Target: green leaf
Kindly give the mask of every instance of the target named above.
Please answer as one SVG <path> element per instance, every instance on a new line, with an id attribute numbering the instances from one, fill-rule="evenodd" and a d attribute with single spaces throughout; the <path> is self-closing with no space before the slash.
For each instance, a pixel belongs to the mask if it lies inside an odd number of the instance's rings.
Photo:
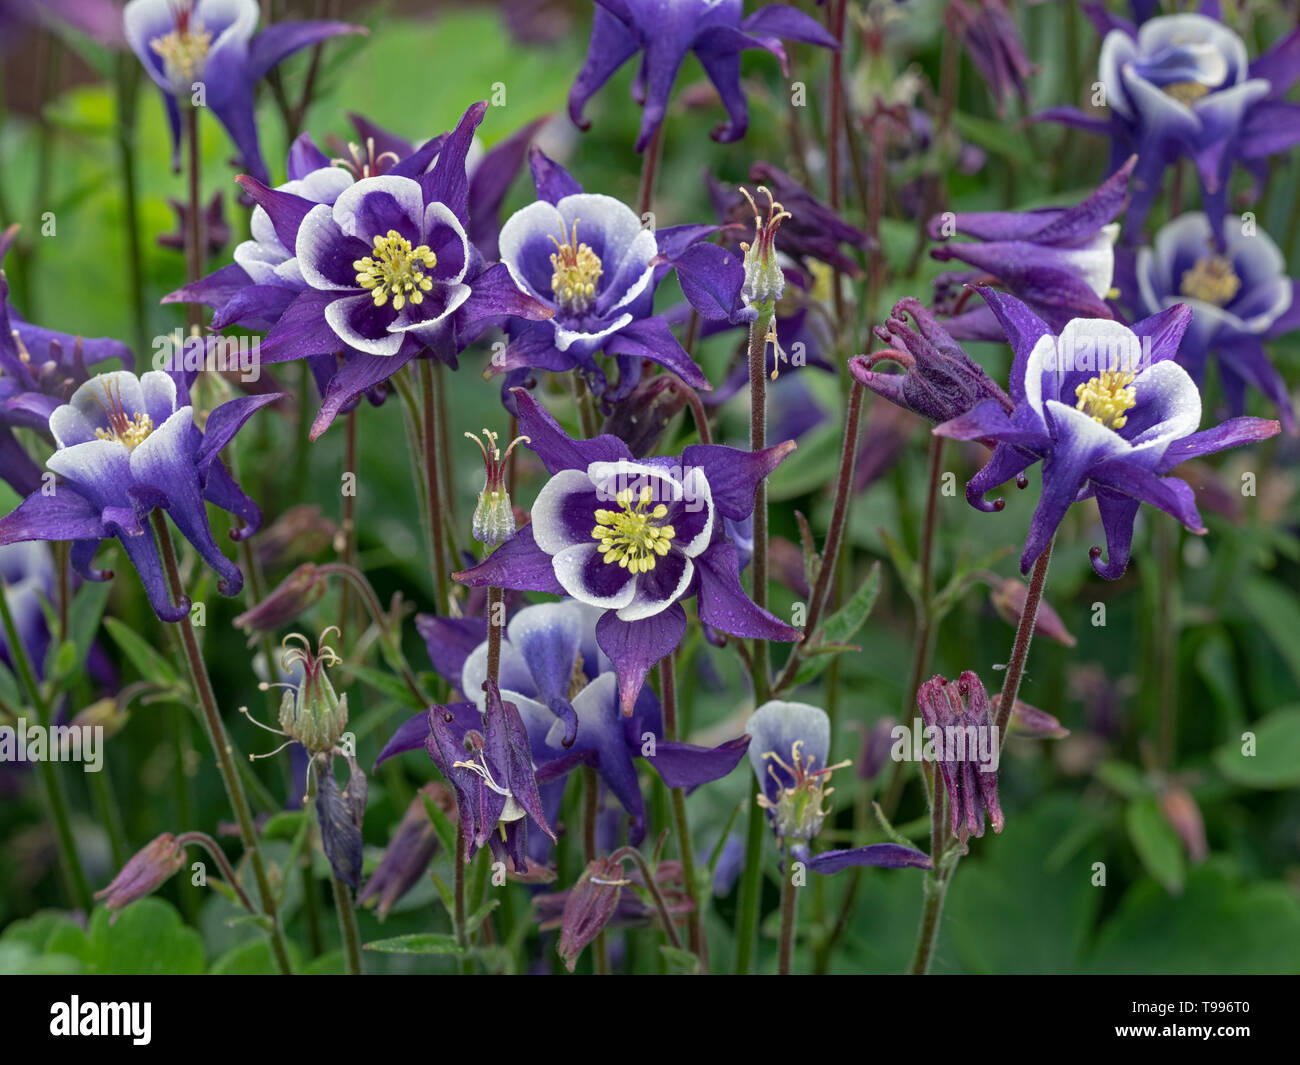
<path id="1" fill-rule="evenodd" d="M 1146 871 L 1171 894 L 1179 894 L 1183 889 L 1185 877 L 1183 847 L 1176 833 L 1162 813 L 1155 797 L 1147 796 L 1131 802 L 1126 809 L 1125 820 L 1129 836 Z"/>
<path id="2" fill-rule="evenodd" d="M 455 937 L 448 934 L 420 933 L 387 938 L 364 944 L 364 949 L 385 953 L 429 955 L 463 955 L 467 953 L 457 942 Z"/>
<path id="3" fill-rule="evenodd" d="M 181 678 L 165 657 L 130 627 L 117 618 L 106 617 L 103 624 L 112 638 L 143 678 L 163 688 L 185 690 Z"/>
<path id="4" fill-rule="evenodd" d="M 795 677 L 794 686 L 808 683 L 829 666 L 831 655 L 845 651 L 860 649 L 846 642 L 860 629 L 872 609 L 880 591 L 880 564 L 877 560 L 872 566 L 864 582 L 845 605 L 825 621 L 811 638 L 806 649 L 794 652 L 804 656 Z"/>
<path id="5" fill-rule="evenodd" d="M 204 966 L 202 941 L 197 933 L 185 926 L 175 908 L 160 898 L 144 898 L 118 912 L 116 922 L 110 912 L 102 908 L 94 911 L 88 931 L 68 924 L 57 928 L 48 940 L 45 948 L 47 952 L 68 954 L 81 959 L 88 974 L 144 975 L 188 975 L 202 973 Z"/>
<path id="6" fill-rule="evenodd" d="M 419 709 L 426 709 L 408 689 L 403 681 L 389 673 L 369 667 L 365 667 L 346 663 L 342 668 L 345 673 L 397 702 Z"/>
<path id="7" fill-rule="evenodd" d="M 1184 893 L 1172 898 L 1152 881 L 1142 880 L 1127 892 L 1114 916 L 1101 929 L 1087 968 L 1095 973 L 1203 974 L 1221 977 L 1229 974 L 1296 973 L 1300 955 L 1300 904 L 1287 884 L 1272 882 L 1246 881 L 1227 861 L 1213 859 L 1189 872 Z"/>
<path id="8" fill-rule="evenodd" d="M 1277 710 L 1256 722 L 1251 729 L 1254 735 L 1253 746 L 1248 740 L 1232 739 L 1214 752 L 1214 761 L 1221 774 L 1234 783 L 1259 789 L 1284 789 L 1300 786 L 1300 703 Z M 1245 754 L 1243 748 L 1254 753 Z"/>
<path id="9" fill-rule="evenodd" d="M 477 910 L 466 918 L 466 935 L 472 935 L 480 927 L 487 918 L 500 904 L 500 900 L 493 899 L 486 902 Z"/>
<path id="10" fill-rule="evenodd" d="M 1251 615 L 1269 637 L 1287 664 L 1293 676 L 1300 682 L 1300 642 L 1295 638 L 1300 629 L 1300 607 L 1293 590 L 1265 578 L 1257 578 L 1244 582 L 1241 594 Z"/>
<path id="11" fill-rule="evenodd" d="M 1140 772 L 1132 766 L 1126 763 L 1112 760 L 1100 763 L 1096 770 L 1096 775 L 1099 780 L 1113 791 L 1125 798 L 1135 799 L 1145 795 L 1149 792 Z"/>
<path id="12" fill-rule="evenodd" d="M 672 971 L 680 974 L 697 975 L 700 971 L 699 958 L 688 950 L 661 944 L 660 949 Z"/>
<path id="13" fill-rule="evenodd" d="M 454 856 L 456 852 L 456 834 L 459 830 L 457 826 L 453 825 L 447 815 L 428 795 L 421 793 L 420 797 L 445 853 Z"/>
<path id="14" fill-rule="evenodd" d="M 291 811 L 281 811 L 274 814 L 267 820 L 261 831 L 261 838 L 268 840 L 276 839 L 293 840 L 299 831 L 306 816 L 305 810 L 293 810 Z"/>

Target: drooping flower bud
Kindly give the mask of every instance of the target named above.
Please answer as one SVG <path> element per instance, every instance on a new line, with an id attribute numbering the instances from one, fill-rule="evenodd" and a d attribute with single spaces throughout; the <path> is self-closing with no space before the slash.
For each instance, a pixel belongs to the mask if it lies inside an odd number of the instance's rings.
<path id="1" fill-rule="evenodd" d="M 1057 718 L 1016 698 L 1008 724 L 1009 730 L 1016 735 L 1032 739 L 1062 739 L 1070 735 L 1070 730 L 1061 725 Z M 990 713 L 995 719 L 1000 702 L 1000 693 L 994 695 L 990 700 Z"/>
<path id="2" fill-rule="evenodd" d="M 497 445 L 498 434 L 485 428 L 481 431 L 486 444 L 472 433 L 464 433 L 479 446 L 483 454 L 485 469 L 485 484 L 479 495 L 472 521 L 472 534 L 475 540 L 490 547 L 498 545 L 513 536 L 516 530 L 516 521 L 506 485 L 506 469 L 510 454 L 519 443 L 529 443 L 527 435 L 515 438 L 502 453 Z"/>
<path id="3" fill-rule="evenodd" d="M 765 186 L 758 186 L 758 192 L 767 198 L 767 218 L 763 217 L 752 195 L 742 186 L 740 190 L 753 209 L 755 220 L 755 237 L 752 243 L 741 243 L 745 278 L 741 296 L 748 306 L 775 304 L 784 293 L 785 277 L 775 251 L 775 235 L 782 221 L 792 217 L 780 204 L 774 201 L 771 191 Z"/>
<path id="4" fill-rule="evenodd" d="M 107 887 L 95 893 L 94 898 L 103 902 L 106 909 L 116 912 L 133 902 L 150 894 L 181 869 L 184 863 L 184 852 L 171 833 L 163 833 L 154 839 L 131 858 Z"/>
<path id="5" fill-rule="evenodd" d="M 326 582 L 318 573 L 315 564 L 308 562 L 299 566 L 260 602 L 237 616 L 234 620 L 235 626 L 251 633 L 273 631 L 282 627 L 300 615 L 324 595 Z"/>
<path id="6" fill-rule="evenodd" d="M 620 862 L 603 856 L 589 863 L 567 898 L 561 920 L 561 934 L 557 949 L 568 970 L 572 972 L 583 949 L 598 936 L 613 916 L 618 906 L 623 887 L 630 882 L 624 877 Z"/>
<path id="7" fill-rule="evenodd" d="M 396 903 L 419 882 L 428 868 L 438 845 L 438 837 L 425 804 L 432 802 L 455 823 L 458 817 L 454 795 L 446 786 L 432 781 L 422 787 L 409 806 L 378 865 L 357 898 L 357 905 L 375 905 L 379 919 L 383 921 Z"/>
<path id="8" fill-rule="evenodd" d="M 99 699 L 85 707 L 75 715 L 70 724 L 73 729 L 98 728 L 103 730 L 102 735 L 104 739 L 114 738 L 124 728 L 130 716 L 129 712 L 114 699 Z"/>
<path id="9" fill-rule="evenodd" d="M 1028 586 L 1023 580 L 1013 577 L 1006 580 L 992 589 L 989 598 L 1000 616 L 1009 624 L 1019 626 L 1028 592 Z M 1077 640 L 1066 628 L 1059 615 L 1044 598 L 1040 602 L 1035 621 L 1035 634 L 1072 648 L 1077 644 Z"/>
<path id="10" fill-rule="evenodd" d="M 938 674 L 923 684 L 918 692 L 918 707 L 927 728 L 927 741 L 932 740 L 948 798 L 953 836 L 964 841 L 968 835 L 983 836 L 986 810 L 991 818 L 995 832 L 1001 832 L 1004 822 L 997 795 L 997 768 L 1000 751 L 1000 740 L 991 722 L 989 698 L 977 674 L 968 670 L 951 683 Z"/>
<path id="11" fill-rule="evenodd" d="M 1159 806 L 1162 814 L 1183 843 L 1190 861 L 1197 864 L 1205 859 L 1209 852 L 1204 823 L 1198 804 L 1188 789 L 1178 784 L 1171 784 L 1160 793 Z"/>
<path id="12" fill-rule="evenodd" d="M 849 360 L 850 373 L 857 381 L 892 403 L 938 424 L 966 414 L 984 399 L 995 399 L 1005 410 L 1012 410 L 1011 399 L 964 350 L 916 299 L 908 298 L 897 302 L 886 324 L 875 329 L 877 337 L 891 347 L 870 355 L 858 355 Z M 882 362 L 892 362 L 904 368 L 902 374 L 883 373 L 874 369 Z M 907 324 L 905 315 L 910 315 L 916 323 L 916 329 Z"/>

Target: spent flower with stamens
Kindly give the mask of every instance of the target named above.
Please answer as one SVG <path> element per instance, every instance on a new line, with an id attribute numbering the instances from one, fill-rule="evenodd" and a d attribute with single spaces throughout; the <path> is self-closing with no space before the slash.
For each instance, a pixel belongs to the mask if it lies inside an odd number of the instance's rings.
<path id="1" fill-rule="evenodd" d="M 829 765 L 830 719 L 823 709 L 809 704 L 774 700 L 763 704 L 750 717 L 745 727 L 752 737 L 748 755 L 762 793 L 755 799 L 766 812 L 779 846 L 794 860 L 804 863 L 808 869 L 826 875 L 857 865 L 929 868 L 931 859 L 919 850 L 894 842 L 812 854 L 811 841 L 819 834 L 830 811 L 823 804 L 833 790 L 828 784 L 832 773 L 851 764 L 847 761 Z"/>
<path id="2" fill-rule="evenodd" d="M 507 466 L 511 453 L 518 444 L 530 442 L 528 436 L 520 436 L 511 441 L 503 453 L 497 445 L 498 434 L 484 427 L 481 439 L 468 431 L 464 435 L 478 445 L 483 454 L 485 469 L 485 484 L 479 495 L 472 521 L 472 534 L 475 540 L 489 546 L 495 546 L 514 536 L 516 525 L 512 505 L 506 483 Z"/>
<path id="3" fill-rule="evenodd" d="M 741 185 L 740 190 L 753 210 L 755 222 L 755 237 L 753 242 L 741 242 L 740 247 L 744 254 L 743 260 L 745 275 L 742 297 L 749 306 L 773 304 L 782 297 L 785 286 L 785 277 L 776 254 L 775 239 L 781 222 L 792 217 L 781 204 L 774 200 L 769 188 L 759 185 L 758 192 L 767 198 L 766 214 L 762 213 L 750 192 Z"/>

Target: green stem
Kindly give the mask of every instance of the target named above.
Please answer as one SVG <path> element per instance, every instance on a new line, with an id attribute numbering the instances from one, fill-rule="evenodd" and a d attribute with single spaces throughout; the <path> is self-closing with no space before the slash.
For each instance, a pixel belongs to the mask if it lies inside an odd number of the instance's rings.
<path id="1" fill-rule="evenodd" d="M 932 958 L 947 890 L 955 866 L 944 869 L 941 864 L 947 836 L 945 797 L 941 774 L 931 768 L 928 774 L 931 791 L 931 853 L 935 868 L 925 873 L 923 908 L 914 955 L 908 969 L 909 975 L 925 975 L 928 971 Z"/>
<path id="2" fill-rule="evenodd" d="M 68 804 L 61 777 L 52 760 L 43 757 L 37 763 L 51 818 L 54 824 L 64 886 L 71 904 L 89 913 L 93 905 L 92 895 L 80 862 L 70 821 Z M 42 729 L 48 729 L 52 720 L 50 708 L 42 693 L 24 645 L 14 622 L 7 595 L 7 584 L 0 579 L 0 612 L 10 656 Z"/>
<path id="3" fill-rule="evenodd" d="M 701 905 L 696 884 L 694 855 L 683 789 L 670 788 L 670 801 L 675 832 L 677 840 L 685 891 L 692 904 L 692 909 L 688 917 L 688 947 L 700 960 L 702 969 L 707 970 L 707 944 L 703 932 Z M 670 742 L 678 741 L 677 698 L 675 672 L 675 652 L 671 652 L 659 662 L 660 696 L 663 709 L 664 739 Z"/>
<path id="4" fill-rule="evenodd" d="M 210 743 L 216 755 L 220 772 L 258 888 L 263 913 L 270 919 L 270 940 L 277 967 L 284 975 L 292 972 L 287 948 L 278 916 L 275 899 L 261 854 L 257 835 L 244 789 L 232 755 L 232 749 L 216 701 L 209 676 L 190 617 L 187 612 L 177 624 L 195 693 L 202 711 Z M 161 510 L 154 509 L 152 521 L 173 602 L 182 602 L 184 595 L 171 534 Z"/>
<path id="5" fill-rule="evenodd" d="M 774 307 L 770 301 L 760 308 L 760 314 L 751 327 L 748 351 L 750 391 L 750 452 L 757 452 L 766 447 L 766 365 L 767 333 L 774 314 Z M 768 599 L 768 534 L 767 485 L 765 477 L 756 486 L 753 516 L 752 601 L 762 610 L 766 610 Z M 769 643 L 765 640 L 755 640 L 751 652 L 751 675 L 756 705 L 761 705 L 771 697 L 771 682 L 769 666 Z"/>
<path id="6" fill-rule="evenodd" d="M 127 251 L 127 275 L 131 304 L 132 335 L 136 351 L 144 351 L 147 345 L 147 317 L 144 284 L 143 253 L 140 237 L 138 188 L 136 168 L 136 152 L 137 90 L 140 66 L 133 54 L 121 51 L 115 58 L 116 136 L 123 202 L 123 225 Z"/>
<path id="7" fill-rule="evenodd" d="M 440 479 L 440 468 L 437 452 L 438 429 L 435 378 L 431 359 L 420 359 L 421 393 L 423 417 L 422 441 L 431 561 L 434 580 L 434 599 L 438 614 L 447 613 L 448 568 L 444 553 Z"/>
<path id="8" fill-rule="evenodd" d="M 348 975 L 362 975 L 360 940 L 351 890 L 348 885 L 335 875 L 331 875 L 335 907 L 337 912 L 347 966 Z"/>
<path id="9" fill-rule="evenodd" d="M 787 864 L 782 877 L 781 912 L 781 924 L 778 955 L 778 975 L 790 975 L 791 965 L 795 938 L 795 932 L 797 913 L 797 888 L 794 884 L 790 869 Z"/>
<path id="10" fill-rule="evenodd" d="M 1156 526 L 1156 551 L 1159 573 L 1158 591 L 1160 608 L 1155 618 L 1156 678 L 1159 690 L 1159 721 L 1158 748 L 1159 764 L 1162 769 L 1172 769 L 1176 759 L 1177 693 L 1177 648 L 1179 636 L 1177 589 L 1177 528 L 1168 520 L 1158 520 Z"/>

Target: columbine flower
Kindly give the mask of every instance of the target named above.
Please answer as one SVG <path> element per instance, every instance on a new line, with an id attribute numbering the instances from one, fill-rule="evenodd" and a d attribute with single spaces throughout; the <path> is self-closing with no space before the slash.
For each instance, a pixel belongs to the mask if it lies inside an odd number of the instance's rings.
<path id="1" fill-rule="evenodd" d="M 663 120 L 675 78 L 687 52 L 693 51 L 719 94 L 729 119 L 711 132 L 714 139 L 723 143 L 741 139 L 748 128 L 747 102 L 740 83 L 740 52 L 760 47 L 778 57 L 784 73 L 788 73 L 785 53 L 779 37 L 837 49 L 836 40 L 814 19 L 787 5 L 771 4 L 744 19 L 742 0 L 598 0 L 586 61 L 569 94 L 569 113 L 575 125 L 584 130 L 591 124 L 582 116 L 586 103 L 625 62 L 638 52 L 645 53 L 632 95 L 645 107 L 635 150 L 643 152 Z"/>
<path id="2" fill-rule="evenodd" d="M 489 682 L 483 692 L 485 709 L 478 727 L 466 727 L 465 717 L 450 707 L 432 707 L 427 714 L 429 729 L 425 746 L 431 759 L 455 790 L 461 833 L 465 841 L 467 861 L 486 843 L 500 859 L 510 858 L 516 871 L 526 871 L 527 820 L 531 819 L 554 843 L 556 838 L 544 812 L 533 767 L 527 734 L 515 703 L 503 701 L 498 686 Z"/>
<path id="3" fill-rule="evenodd" d="M 1214 220 L 1224 217 L 1230 169 L 1239 159 L 1254 171 L 1262 170 L 1268 156 L 1291 148 L 1300 138 L 1299 107 L 1281 100 L 1300 72 L 1293 33 L 1250 64 L 1242 38 L 1221 23 L 1203 14 L 1183 13 L 1147 19 L 1137 30 L 1110 22 L 1099 59 L 1099 76 L 1110 112 L 1108 122 L 1073 108 L 1055 108 L 1039 115 L 1112 137 L 1112 160 L 1136 153 L 1140 159 L 1134 175 L 1134 196 L 1127 215 L 1128 232 L 1140 235 L 1148 211 L 1159 190 L 1164 169 L 1183 155 L 1193 160 L 1199 173 L 1206 210 Z"/>
<path id="4" fill-rule="evenodd" d="M 109 338 L 83 338 L 33 325 L 23 320 L 8 301 L 9 291 L 6 275 L 0 269 L 0 476 L 22 495 L 30 494 L 41 485 L 41 471 L 15 436 L 13 429 L 32 429 L 48 437 L 49 418 L 57 406 L 67 401 L 76 387 L 87 379 L 87 368 L 115 358 L 129 369 L 135 361 L 127 345 Z M 0 263 L 4 259 L 19 229 L 15 224 L 0 234 Z"/>
<path id="5" fill-rule="evenodd" d="M 1283 425 L 1293 435 L 1298 430 L 1286 384 L 1271 362 L 1263 344 L 1300 326 L 1300 300 L 1296 300 L 1296 284 L 1286 275 L 1283 255 L 1268 235 L 1256 229 L 1247 234 L 1237 225 L 1225 225 L 1223 242 L 1218 241 L 1207 216 L 1200 212 L 1181 215 L 1158 230 L 1151 247 L 1139 250 L 1136 263 L 1137 301 L 1146 315 L 1182 301 L 1192 309 L 1192 320 L 1180 346 L 1177 360 L 1199 385 L 1203 380 L 1209 354 L 1217 353 L 1220 380 L 1233 415 L 1245 410 L 1245 388 L 1252 384 L 1276 405 Z"/>
<path id="6" fill-rule="evenodd" d="M 708 226 L 683 226 L 649 230 L 631 208 L 609 196 L 586 193 L 564 169 L 534 148 L 531 163 L 539 200 L 512 215 L 502 227 L 499 240 L 501 259 L 521 294 L 554 312 L 548 320 L 515 327 L 508 347 L 492 364 L 493 373 L 535 368 L 558 372 L 581 369 L 598 395 L 606 392 L 606 376 L 593 359 L 597 352 L 621 357 L 620 367 L 629 371 L 643 357 L 664 366 L 694 388 L 709 389 L 708 381 L 676 339 L 665 320 L 652 312 L 656 288 L 669 269 L 666 261 L 714 230 Z M 629 391 L 637 380 L 630 374 L 622 383 Z"/>
<path id="7" fill-rule="evenodd" d="M 104 581 L 113 575 L 90 567 L 95 553 L 104 539 L 117 538 L 140 576 L 155 612 L 164 621 L 178 621 L 190 610 L 187 596 L 172 605 L 156 544 L 147 519 L 154 508 L 160 506 L 218 576 L 217 590 L 228 597 L 239 593 L 244 582 L 240 569 L 222 554 L 214 540 L 204 505 L 208 501 L 238 516 L 245 524 L 230 535 L 242 541 L 260 526 L 260 510 L 241 490 L 218 455 L 255 410 L 281 397 L 278 393 L 237 398 L 210 412 L 203 432 L 194 424 L 193 409 L 168 374 L 153 370 L 141 376 L 122 371 L 96 376 L 80 386 L 67 404 L 53 411 L 48 425 L 58 447 L 45 465 L 61 479 L 50 493 L 38 489 L 0 522 L 0 544 L 31 540 L 72 540 L 71 565 L 85 578 Z"/>
<path id="8" fill-rule="evenodd" d="M 898 302 L 884 326 L 875 327 L 876 336 L 891 347 L 868 356 L 860 355 L 849 359 L 850 374 L 859 382 L 887 400 L 932 422 L 940 423 L 962 415 L 984 400 L 994 400 L 1009 413 L 1014 405 L 1003 391 L 916 299 L 908 298 Z M 873 369 L 882 362 L 894 362 L 903 368 L 903 374 L 887 374 Z M 911 314 L 917 328 L 909 327 L 904 316 Z"/>
<path id="9" fill-rule="evenodd" d="M 599 648 L 596 626 L 601 610 L 569 601 L 524 607 L 511 618 L 501 644 L 501 696 L 516 706 L 528 735 L 533 762 L 537 767 L 544 809 L 558 813 L 565 775 L 580 764 L 591 764 L 630 817 L 629 842 L 639 845 L 645 829 L 645 810 L 634 759 L 644 756 L 646 733 L 657 737 L 648 761 L 670 787 L 692 788 L 730 774 L 743 756 L 749 741 L 743 736 L 710 749 L 663 738 L 661 707 L 652 689 L 644 687 L 635 696 L 632 716 L 621 714 L 617 681 L 609 657 Z M 476 716 L 486 711 L 487 647 L 485 622 L 480 618 L 444 618 L 421 614 L 416 622 L 437 672 L 472 702 L 449 707 L 463 729 L 476 727 Z M 423 744 L 429 733 L 428 715 L 421 713 L 399 727 L 375 764 Z"/>
<path id="10" fill-rule="evenodd" d="M 996 104 L 999 116 L 1005 116 L 1006 99 L 1017 93 L 1026 104 L 1030 100 L 1026 81 L 1037 69 L 1028 59 L 1015 21 L 1001 0 L 950 0 L 944 11 L 944 21 L 950 31 L 961 37 L 968 55 L 988 86 Z"/>
<path id="11" fill-rule="evenodd" d="M 736 636 L 789 641 L 799 639 L 799 632 L 753 604 L 740 587 L 737 549 L 727 538 L 724 519 L 742 523 L 752 512 L 755 487 L 794 447 L 793 441 L 752 453 L 715 445 L 691 445 L 679 456 L 634 460 L 625 443 L 611 436 L 573 441 L 528 393 L 516 389 L 519 424 L 551 476 L 533 506 L 531 522 L 478 566 L 454 575 L 461 583 L 566 594 L 605 611 L 597 626 L 597 639 L 616 667 L 624 712 L 629 712 L 649 668 L 680 643 L 687 621 L 680 601 L 697 595 L 700 621 Z"/>
<path id="12" fill-rule="evenodd" d="M 50 550 L 43 542 L 8 544 L 0 548 L 0 576 L 3 580 L 3 594 L 15 625 L 21 646 L 38 677 L 43 675 L 50 638 L 49 626 L 42 603 L 54 600 L 55 580 L 54 562 Z M 7 633 L 0 627 L 0 660 L 13 671 L 15 667 L 15 655 L 9 645 Z"/>
<path id="13" fill-rule="evenodd" d="M 963 841 L 970 835 L 980 837 L 984 834 L 986 810 L 997 834 L 1001 832 L 1005 821 L 997 797 L 997 768 L 1001 740 L 991 723 L 989 698 L 977 674 L 968 670 L 951 683 L 938 674 L 920 686 L 916 700 L 929 736 L 933 736 L 933 743 L 948 799 L 951 827 L 954 836 Z"/>
<path id="14" fill-rule="evenodd" d="M 1109 320 L 1076 319 L 1057 336 L 1023 304 L 1002 294 L 981 290 L 1015 349 L 1010 392 L 1016 408 L 1009 414 L 999 402 L 986 400 L 965 415 L 936 428 L 935 433 L 956 439 L 997 441 L 987 465 L 967 484 L 967 500 L 983 511 L 1000 510 L 1004 501 L 984 502 L 983 493 L 1043 461 L 1043 490 L 1031 523 L 1020 567 L 1026 573 L 1054 535 L 1071 503 L 1095 495 L 1107 539 L 1108 562 L 1102 564 L 1100 547 L 1090 549 L 1094 571 L 1108 579 L 1117 579 L 1127 568 L 1136 509 L 1144 501 L 1176 517 L 1195 533 L 1204 533 L 1191 488 L 1181 479 L 1162 476 L 1185 460 L 1272 436 L 1280 430 L 1277 421 L 1240 417 L 1199 433 L 1202 397 L 1188 373 L 1173 360 L 1193 312 L 1180 304 L 1129 328 Z"/>
<path id="15" fill-rule="evenodd" d="M 1066 322 L 1075 317 L 1114 317 L 1105 301 L 1111 294 L 1115 263 L 1114 246 L 1120 228 L 1112 222 L 1124 206 L 1128 180 L 1136 161 L 1131 159 L 1089 197 L 1075 207 L 1013 212 L 992 212 L 935 216 L 928 224 L 932 239 L 960 236 L 974 238 L 971 242 L 946 243 L 931 250 L 931 257 L 941 261 L 956 259 L 977 268 L 971 273 L 944 276 L 947 283 L 995 284 L 1011 293 L 1055 329 L 1063 328 Z M 948 319 L 944 326 L 952 336 L 961 339 L 1002 341 L 1003 336 L 992 313 L 984 307 Z"/>
<path id="16" fill-rule="evenodd" d="M 811 855 L 810 842 L 819 834 L 830 811 L 823 805 L 833 789 L 828 786 L 832 772 L 851 763 L 829 764 L 830 719 L 822 709 L 805 703 L 769 701 L 754 711 L 746 726 L 752 738 L 748 756 L 763 793 L 756 800 L 766 811 L 779 845 L 813 871 L 828 875 L 854 865 L 931 868 L 931 857 L 918 850 L 895 843 L 884 843 Z"/>
<path id="17" fill-rule="evenodd" d="M 322 170 L 318 151 L 302 141 L 290 174 L 306 172 L 298 189 L 274 190 L 247 176 L 237 179 L 264 210 L 265 220 L 254 219 L 254 246 L 244 246 L 235 263 L 168 297 L 176 301 L 197 301 L 220 307 L 213 321 L 220 326 L 236 321 L 270 330 L 259 351 L 264 364 L 308 358 L 322 392 L 322 404 L 311 431 L 313 440 L 362 395 L 376 391 L 411 359 L 427 353 L 455 367 L 458 353 L 498 318 L 546 318 L 552 311 L 516 290 L 503 266 L 486 267 L 467 239 L 465 220 L 469 199 L 465 162 L 474 132 L 487 106 L 481 103 L 468 109 L 455 131 L 373 176 L 352 177 L 389 166 L 383 154 L 348 169 Z"/>
<path id="18" fill-rule="evenodd" d="M 191 106 L 194 92 L 202 86 L 202 105 L 210 109 L 226 129 L 240 154 L 241 166 L 263 182 L 269 180 L 259 147 L 254 112 L 254 86 L 278 63 L 295 52 L 338 34 L 365 32 L 361 28 L 338 22 L 314 21 L 277 23 L 254 35 L 260 11 L 256 0 L 130 0 L 123 12 L 126 39 L 147 72 L 162 91 L 172 131 L 175 161 L 178 166 L 181 108 Z"/>

